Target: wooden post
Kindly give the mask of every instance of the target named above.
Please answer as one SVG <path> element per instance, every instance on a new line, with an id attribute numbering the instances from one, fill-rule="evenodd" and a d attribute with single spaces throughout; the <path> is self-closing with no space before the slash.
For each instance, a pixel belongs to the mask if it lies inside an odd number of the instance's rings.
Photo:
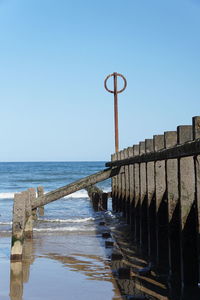
<path id="1" fill-rule="evenodd" d="M 200 155 L 198 155 L 194 158 L 195 160 L 196 178 L 196 198 L 197 216 L 197 232 L 198 250 L 198 257 L 199 273 L 199 277 L 198 281 L 200 282 Z M 193 139 L 200 139 L 200 116 L 195 116 L 197 117 L 193 117 Z"/>
<path id="2" fill-rule="evenodd" d="M 117 183 L 117 176 L 115 176 L 111 179 L 112 181 L 112 209 L 113 211 L 117 211 L 117 205 L 116 201 L 117 197 L 117 190 L 116 192 L 117 185 L 116 187 Z M 116 155 L 117 157 L 116 153 L 114 154 L 112 154 L 111 157 L 111 161 L 115 161 L 116 159 Z"/>
<path id="3" fill-rule="evenodd" d="M 180 250 L 180 205 L 179 198 L 178 175 L 178 159 L 168 159 L 166 162 L 167 189 L 168 207 L 168 213 L 169 235 L 169 274 L 172 284 L 174 281 L 174 279 L 180 279 L 181 270 L 180 267 L 180 259 L 181 255 Z M 170 132 L 165 132 L 164 136 L 165 142 L 165 148 L 168 149 L 177 146 L 177 131 L 168 131 Z"/>
<path id="4" fill-rule="evenodd" d="M 32 239 L 33 235 L 33 225 L 32 208 L 30 196 L 30 191 L 28 190 L 23 192 L 22 193 L 25 198 L 25 202 L 26 216 L 25 223 L 24 234 L 25 238 L 30 239 Z"/>
<path id="5" fill-rule="evenodd" d="M 118 207 L 117 212 L 121 212 L 121 176 L 120 172 L 121 174 L 121 168 L 120 171 L 118 175 L 117 176 L 117 209 Z M 121 153 L 119 152 L 115 155 L 117 155 L 117 160 L 120 160 L 121 158 Z"/>
<path id="6" fill-rule="evenodd" d="M 135 213 L 135 219 L 134 223 L 135 233 L 135 239 L 136 241 L 140 241 L 140 180 L 139 167 L 139 163 L 135 163 L 134 166 L 134 178 L 135 194 L 134 205 L 135 205 L 134 209 Z M 134 156 L 135 156 L 139 155 L 139 145 L 135 145 L 133 146 L 133 150 Z"/>
<path id="7" fill-rule="evenodd" d="M 179 163 L 179 170 L 180 176 L 179 180 L 180 190 L 180 202 L 181 224 L 181 263 L 182 285 L 186 286 L 189 285 L 198 285 L 198 263 L 197 240 L 197 236 L 195 202 L 195 176 L 194 159 L 192 156 L 180 158 Z M 178 145 L 192 140 L 192 126 L 180 126 L 177 128 L 178 138 Z"/>
<path id="8" fill-rule="evenodd" d="M 169 265 L 168 257 L 169 259 L 168 248 L 168 209 L 166 193 L 166 182 L 165 161 L 163 160 L 155 162 L 155 185 L 156 207 L 156 223 L 157 245 L 157 265 L 160 272 L 167 274 Z M 154 135 L 154 151 L 158 151 L 164 148 L 164 135 Z"/>
<path id="9" fill-rule="evenodd" d="M 129 165 L 129 197 L 129 223 L 131 226 L 133 231 L 134 210 L 134 165 L 132 164 L 133 165 Z M 133 157 L 133 147 L 129 147 L 128 150 L 128 157 Z"/>
<path id="10" fill-rule="evenodd" d="M 91 186 L 87 188 L 86 189 L 88 193 L 88 195 L 92 201 L 92 205 L 94 210 L 97 211 L 101 210 L 100 209 L 100 193 L 101 191 L 94 185 L 92 186 Z"/>
<path id="11" fill-rule="evenodd" d="M 150 259 L 154 264 L 155 262 L 156 252 L 157 247 L 156 240 L 156 211 L 155 190 L 155 173 L 154 162 L 153 161 L 147 163 L 147 193 L 148 211 L 147 209 L 148 217 L 147 215 L 148 221 L 148 255 Z M 154 148 L 153 139 L 146 139 L 145 142 L 145 149 L 146 153 L 154 152 Z"/>
<path id="12" fill-rule="evenodd" d="M 13 215 L 12 233 L 11 252 L 11 261 L 21 261 L 22 259 L 23 244 L 24 238 L 25 215 L 25 199 L 24 194 L 20 193 L 14 195 Z"/>
<path id="13" fill-rule="evenodd" d="M 95 211 L 99 211 L 100 209 L 100 196 L 98 192 L 93 192 L 92 195 L 92 200 L 93 208 Z"/>
<path id="14" fill-rule="evenodd" d="M 37 191 L 38 197 L 45 195 L 44 194 L 44 190 L 43 186 L 38 186 Z M 44 216 L 44 206 L 42 206 L 38 208 L 39 217 L 40 216 Z"/>
<path id="15" fill-rule="evenodd" d="M 144 252 L 145 253 L 147 254 L 148 250 L 148 241 L 147 222 L 147 195 L 146 176 L 146 163 L 140 163 L 140 245 L 141 245 Z M 140 142 L 139 145 L 139 151 L 140 155 L 144 154 L 145 152 L 145 142 Z"/>
<path id="16" fill-rule="evenodd" d="M 121 167 L 119 174 L 118 183 L 118 199 L 119 203 L 118 208 L 119 206 L 119 212 L 122 212 L 123 207 L 122 198 L 122 178 L 124 170 L 124 167 Z M 118 152 L 118 160 L 121 160 L 122 158 L 122 151 Z"/>
<path id="17" fill-rule="evenodd" d="M 116 212 L 119 212 L 119 177 L 120 177 L 118 173 L 115 177 L 116 178 L 115 183 L 116 184 L 115 191 L 116 191 L 115 194 L 115 198 Z M 119 155 L 117 152 L 115 155 L 115 160 L 117 161 L 119 159 Z"/>
<path id="18" fill-rule="evenodd" d="M 101 189 L 94 185 L 91 186 L 86 188 L 87 191 L 89 196 L 92 201 L 94 210 L 96 211 L 107 210 L 107 207 L 108 193 L 104 193 Z"/>
<path id="19" fill-rule="evenodd" d="M 130 204 L 129 206 L 130 196 L 130 192 L 129 175 L 129 167 L 127 164 L 125 167 L 125 215 L 127 223 L 129 224 L 129 220 L 130 216 L 129 210 Z M 129 157 L 128 149 L 125 149 L 124 151 L 124 155 L 125 159 Z"/>
<path id="20" fill-rule="evenodd" d="M 33 208 L 33 206 L 36 201 L 36 192 L 34 188 L 29 188 L 28 190 L 30 194 L 30 199 L 32 207 Z M 37 220 L 37 207 L 33 209 L 32 208 L 32 215 L 33 221 Z"/>
<path id="21" fill-rule="evenodd" d="M 104 193 L 104 191 L 101 195 L 101 206 L 103 210 L 107 210 L 108 195 L 108 193 Z"/>
<path id="22" fill-rule="evenodd" d="M 126 202 L 125 196 L 126 198 L 126 188 L 125 173 L 125 166 L 123 166 L 123 167 L 120 173 L 121 173 L 121 181 L 122 179 L 121 184 L 122 192 L 121 197 L 122 195 L 121 199 L 122 203 L 122 209 L 123 215 L 125 218 L 126 211 L 125 209 L 126 205 L 125 200 Z M 121 151 L 121 158 L 122 160 L 125 159 L 125 149 Z"/>

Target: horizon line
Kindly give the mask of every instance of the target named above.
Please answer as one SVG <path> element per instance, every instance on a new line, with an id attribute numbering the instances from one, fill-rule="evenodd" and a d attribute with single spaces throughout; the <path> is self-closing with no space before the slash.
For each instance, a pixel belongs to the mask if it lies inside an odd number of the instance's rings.
<path id="1" fill-rule="evenodd" d="M 46 160 L 48 161 L 42 160 L 38 160 L 34 161 L 0 161 L 0 163 L 26 163 L 30 162 L 30 163 L 34 162 L 32 163 L 37 162 L 45 162 L 43 163 L 48 162 L 106 162 L 106 160 L 65 160 L 67 161 L 63 160 Z"/>

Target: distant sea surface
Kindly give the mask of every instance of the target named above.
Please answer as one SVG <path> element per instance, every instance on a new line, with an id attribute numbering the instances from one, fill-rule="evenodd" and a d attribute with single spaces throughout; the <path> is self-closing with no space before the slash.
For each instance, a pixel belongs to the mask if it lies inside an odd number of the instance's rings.
<path id="1" fill-rule="evenodd" d="M 0 163 L 0 233 L 11 233 L 12 212 L 14 193 L 20 192 L 30 188 L 36 188 L 39 186 L 43 186 L 46 193 L 53 190 L 101 170 L 105 168 L 105 162 L 6 162 L 4 163 Z M 40 217 L 34 230 L 40 232 L 44 231 L 49 232 L 64 231 L 62 232 L 79 231 L 89 231 L 93 229 L 93 220 L 95 216 L 90 203 L 86 190 L 82 190 L 45 206 L 45 213 L 44 217 Z M 110 180 L 108 180 L 99 184 L 104 191 L 110 191 Z"/>

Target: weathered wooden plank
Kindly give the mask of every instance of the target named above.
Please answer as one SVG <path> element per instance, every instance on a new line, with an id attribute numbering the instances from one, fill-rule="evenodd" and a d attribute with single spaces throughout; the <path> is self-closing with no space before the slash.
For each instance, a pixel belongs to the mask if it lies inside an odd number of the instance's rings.
<path id="1" fill-rule="evenodd" d="M 118 175 L 117 173 L 117 207 L 118 207 L 117 211 L 120 212 L 121 210 L 121 176 L 120 171 Z M 121 153 L 119 152 L 115 154 L 117 155 L 117 161 L 121 159 Z"/>
<path id="2" fill-rule="evenodd" d="M 143 248 L 144 253 L 145 251 L 148 252 L 147 247 L 148 247 L 148 243 L 147 224 L 147 195 L 146 176 L 146 163 L 140 163 L 140 244 Z M 146 150 L 145 149 L 145 142 L 140 142 L 139 145 L 139 151 L 140 155 L 144 154 Z"/>
<path id="3" fill-rule="evenodd" d="M 92 200 L 94 210 L 97 211 L 107 210 L 107 207 L 108 193 L 104 193 L 100 188 L 94 185 L 92 186 L 88 186 L 90 187 L 84 188 L 87 190 L 89 198 Z"/>
<path id="4" fill-rule="evenodd" d="M 137 162 L 134 166 L 134 177 L 135 195 L 134 203 L 135 207 L 134 209 L 135 211 L 135 220 L 134 224 L 135 234 L 134 233 L 136 241 L 140 241 L 140 172 L 139 168 L 140 168 L 138 163 Z M 133 149 L 134 156 L 139 155 L 139 145 L 135 145 L 134 144 Z"/>
<path id="5" fill-rule="evenodd" d="M 38 186 L 37 189 L 37 193 L 38 197 L 45 195 L 44 194 L 44 187 L 42 186 Z M 39 216 L 44 216 L 44 206 L 42 206 L 38 208 L 38 212 Z"/>
<path id="6" fill-rule="evenodd" d="M 32 209 L 45 205 L 51 202 L 61 198 L 77 191 L 85 188 L 89 186 L 105 180 L 112 177 L 117 175 L 119 173 L 120 169 L 121 168 L 109 168 L 94 174 L 81 179 L 77 181 L 65 186 L 50 192 L 40 197 L 36 198 L 34 202 L 32 204 Z"/>
<path id="7" fill-rule="evenodd" d="M 32 216 L 34 221 L 37 220 L 38 216 L 37 214 L 38 212 L 37 206 L 33 206 L 36 205 L 36 190 L 33 188 L 29 188 L 28 190 L 30 194 L 30 198 L 32 209 Z"/>
<path id="8" fill-rule="evenodd" d="M 123 215 L 125 218 L 126 209 L 125 211 L 126 206 L 126 202 L 125 204 L 126 198 L 125 200 L 126 194 L 126 188 L 125 173 L 125 166 L 123 166 L 120 172 L 121 176 L 121 186 L 122 192 L 121 197 L 122 209 Z M 122 160 L 125 159 L 125 149 L 121 151 L 121 158 Z"/>
<path id="9" fill-rule="evenodd" d="M 119 183 L 118 187 L 119 197 L 119 212 L 122 212 L 123 210 L 123 184 L 122 186 L 123 180 L 124 170 L 124 166 L 120 169 L 119 176 Z M 123 156 L 122 153 L 122 151 L 119 151 L 118 155 L 118 159 L 121 160 Z"/>
<path id="10" fill-rule="evenodd" d="M 156 161 L 155 164 L 155 174 L 156 200 L 156 212 L 158 213 L 164 194 L 166 190 L 165 170 L 165 161 L 161 160 L 162 161 Z M 157 151 L 158 151 L 164 148 L 164 136 L 162 135 L 155 135 L 154 138 L 154 150 Z"/>
<path id="11" fill-rule="evenodd" d="M 103 190 L 100 190 L 97 186 L 93 185 L 92 186 L 86 187 L 85 190 L 87 191 L 88 195 L 92 202 L 92 204 L 94 211 L 99 211 L 100 202 L 100 198 L 102 191 Z"/>
<path id="12" fill-rule="evenodd" d="M 198 250 L 198 254 L 199 272 L 199 283 L 200 281 L 200 155 L 198 155 L 193 159 L 195 159 L 196 181 L 196 198 L 197 216 L 198 223 L 197 226 L 197 230 Z M 193 139 L 199 139 L 200 137 L 200 116 L 195 116 L 197 117 L 193 117 Z"/>
<path id="13" fill-rule="evenodd" d="M 148 255 L 151 261 L 155 263 L 156 249 L 157 246 L 156 241 L 156 211 L 155 190 L 155 173 L 154 162 L 148 162 L 147 165 L 147 199 L 148 211 L 147 209 L 148 214 L 147 219 L 148 217 Z M 146 139 L 145 142 L 145 149 L 146 153 L 154 152 L 154 148 L 153 139 Z"/>
<path id="14" fill-rule="evenodd" d="M 187 142 L 192 141 L 193 137 L 193 129 L 191 125 L 182 125 L 177 127 L 177 135 L 178 133 L 177 138 L 178 144 L 182 144 Z"/>
<path id="15" fill-rule="evenodd" d="M 116 199 L 117 195 L 116 190 L 117 186 L 116 188 L 117 182 L 117 176 L 113 176 L 115 177 L 112 177 L 111 186 L 112 184 L 112 207 L 113 211 L 117 211 L 116 204 Z M 111 155 L 111 161 L 115 161 L 116 159 L 116 153 L 115 153 Z"/>
<path id="16" fill-rule="evenodd" d="M 155 187 L 156 209 L 156 223 L 157 245 L 157 265 L 161 272 L 167 272 L 168 264 L 168 238 L 167 240 L 168 232 L 168 217 L 167 210 L 166 187 L 166 182 L 165 161 L 163 160 L 155 162 Z M 158 151 L 164 148 L 164 135 L 155 135 L 154 138 L 154 151 Z"/>
<path id="17" fill-rule="evenodd" d="M 125 166 L 125 215 L 127 223 L 129 223 L 129 206 L 130 192 L 129 175 L 129 166 L 127 166 L 129 165 Z M 129 154 L 128 149 L 125 149 L 124 152 L 125 159 L 128 158 Z"/>
<path id="18" fill-rule="evenodd" d="M 195 174 L 194 161 L 193 157 L 185 157 L 180 159 L 179 164 L 179 170 L 180 176 L 179 180 L 180 188 L 180 202 L 181 224 L 181 275 L 183 285 L 196 285 L 198 282 L 198 269 L 197 248 L 196 225 L 195 198 Z M 192 139 L 192 126 L 180 126 L 177 128 L 178 138 L 178 143 L 183 143 L 188 141 Z"/>
<path id="19" fill-rule="evenodd" d="M 148 153 L 149 154 L 144 154 L 140 156 L 129 158 L 125 160 L 120 160 L 116 162 L 107 162 L 106 165 L 108 167 L 112 167 L 126 165 L 137 163 L 154 161 L 161 160 L 177 158 L 193 156 L 198 155 L 200 154 L 200 139 L 197 139 L 197 140 L 185 143 L 186 144 L 181 145 L 177 145 L 176 147 L 168 149 L 164 149 L 160 151 Z"/>
<path id="20" fill-rule="evenodd" d="M 173 277 L 180 278 L 180 247 L 180 207 L 179 198 L 178 175 L 178 159 L 168 159 L 166 162 L 167 187 L 168 209 L 169 234 L 169 275 L 172 280 Z M 165 142 L 165 146 L 167 149 L 177 146 L 177 131 L 170 131 L 169 132 L 165 132 L 164 136 Z"/>
<path id="21" fill-rule="evenodd" d="M 11 250 L 11 261 L 21 261 L 22 259 L 23 244 L 24 238 L 25 217 L 25 199 L 24 194 L 20 193 L 14 195 L 13 215 L 12 233 Z"/>
<path id="22" fill-rule="evenodd" d="M 134 211 L 134 165 L 129 165 L 129 222 L 133 228 Z M 133 157 L 133 147 L 129 147 L 128 150 L 128 155 L 129 157 Z"/>
<path id="23" fill-rule="evenodd" d="M 101 204 L 100 209 L 103 210 L 107 210 L 108 206 L 108 193 L 103 192 L 101 195 L 101 199 L 100 206 Z"/>
<path id="24" fill-rule="evenodd" d="M 30 191 L 27 190 L 27 191 L 22 192 L 23 195 L 25 199 L 25 222 L 24 235 L 26 239 L 32 239 L 33 235 L 33 224 L 32 209 L 30 195 Z"/>

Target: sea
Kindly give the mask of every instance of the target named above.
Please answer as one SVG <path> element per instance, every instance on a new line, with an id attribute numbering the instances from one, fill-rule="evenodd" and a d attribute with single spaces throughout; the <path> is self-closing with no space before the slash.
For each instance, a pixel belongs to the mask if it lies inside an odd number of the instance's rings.
<path id="1" fill-rule="evenodd" d="M 9 299 L 22 300 L 36 299 L 40 300 L 45 299 L 51 300 L 58 299 L 112 299 L 118 295 L 118 291 L 113 281 L 111 272 L 108 265 L 108 259 L 102 238 L 97 229 L 99 223 L 102 219 L 104 212 L 94 212 L 91 202 L 85 190 L 81 190 L 51 203 L 45 206 L 44 211 L 44 216 L 38 216 L 38 220 L 35 222 L 33 232 L 33 241 L 27 247 L 28 259 L 26 265 L 28 265 L 28 271 L 23 271 L 23 276 L 27 277 L 23 282 L 23 287 L 16 289 L 16 277 L 13 281 L 10 275 L 10 246 L 12 226 L 12 215 L 14 194 L 32 188 L 36 188 L 43 185 L 45 193 L 66 185 L 91 174 L 98 172 L 105 168 L 105 162 L 0 162 L 0 265 L 0 299 Z M 111 191 L 111 181 L 107 180 L 98 184 L 101 189 L 106 192 Z M 111 199 L 108 200 L 108 210 L 106 213 L 109 218 L 115 218 L 111 210 Z M 77 290 L 76 285 L 83 284 L 85 286 L 81 292 Z M 37 289 L 33 288 L 37 285 Z M 66 290 L 68 294 L 66 298 Z"/>
<path id="2" fill-rule="evenodd" d="M 29 188 L 36 188 L 43 185 L 45 193 L 51 191 L 106 168 L 104 162 L 6 162 L 0 164 L 0 231 L 6 233 L 11 231 L 12 217 L 12 213 L 14 194 L 25 190 Z M 95 214 L 91 206 L 86 190 L 81 190 L 45 206 L 45 216 L 38 219 L 36 230 L 34 231 L 43 231 L 47 233 L 59 231 L 77 231 L 92 230 L 91 224 L 95 217 Z M 107 180 L 99 184 L 100 188 L 105 191 L 111 191 L 111 184 L 110 180 Z"/>

